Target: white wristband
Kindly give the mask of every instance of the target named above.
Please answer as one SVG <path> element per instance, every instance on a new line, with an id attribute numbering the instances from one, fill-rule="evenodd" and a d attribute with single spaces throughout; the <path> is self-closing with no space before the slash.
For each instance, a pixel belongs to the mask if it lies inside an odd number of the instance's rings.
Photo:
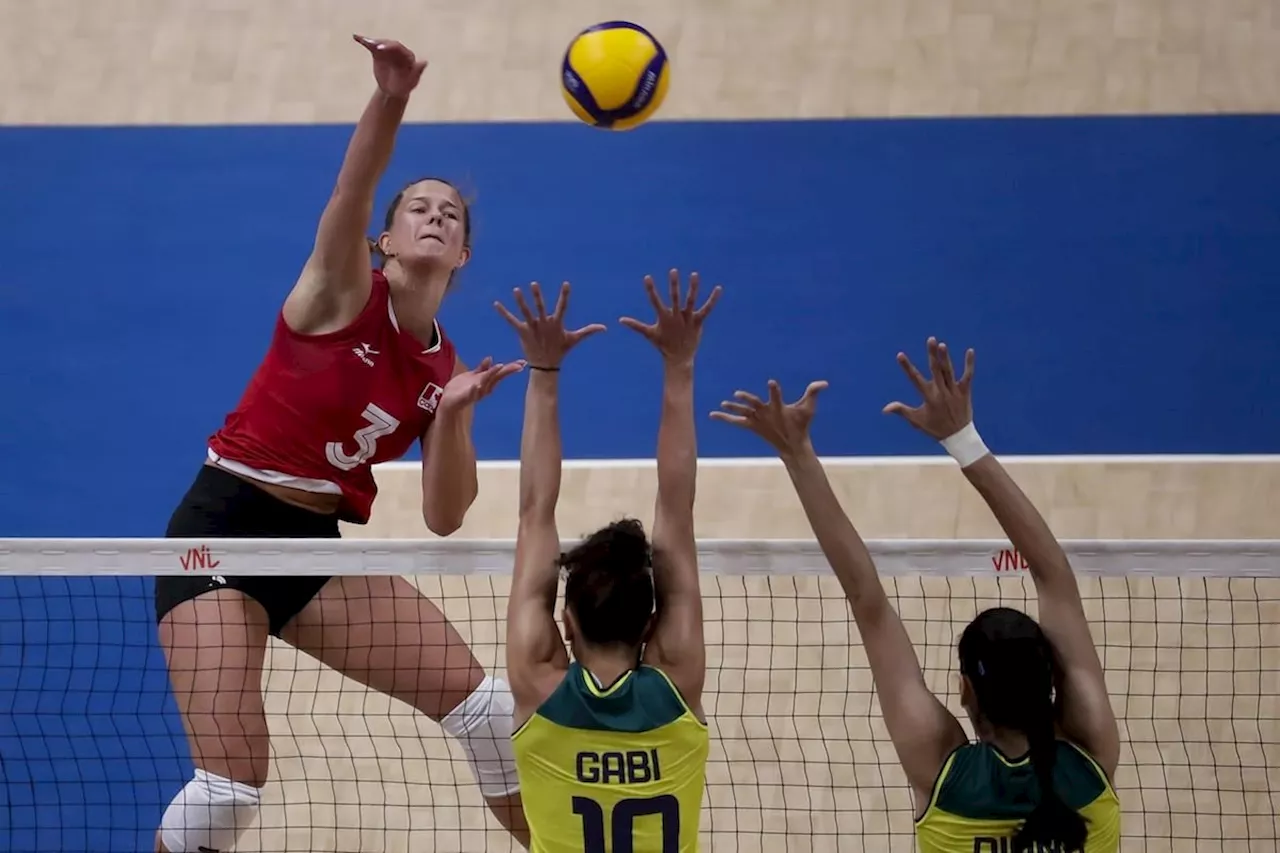
<path id="1" fill-rule="evenodd" d="M 943 448 L 963 468 L 968 467 L 989 454 L 989 450 L 978 433 L 972 421 L 959 431 L 940 442 Z"/>

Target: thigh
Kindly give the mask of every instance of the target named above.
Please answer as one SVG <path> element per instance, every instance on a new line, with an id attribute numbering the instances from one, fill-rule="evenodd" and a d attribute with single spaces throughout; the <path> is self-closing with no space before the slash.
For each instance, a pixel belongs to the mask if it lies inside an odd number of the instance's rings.
<path id="1" fill-rule="evenodd" d="M 385 576 L 335 576 L 282 631 L 280 637 L 344 675 L 405 702 L 438 721 L 472 693 L 484 678 L 484 671 L 461 636 L 435 605 L 404 578 Z"/>
<path id="2" fill-rule="evenodd" d="M 261 689 L 268 625 L 267 614 L 260 605 L 236 589 L 221 588 L 177 604 L 162 618 L 159 628 L 160 643 L 165 655 L 174 697 L 191 745 L 195 766 L 226 778 L 260 787 L 265 783 L 269 758 L 269 742 Z"/>

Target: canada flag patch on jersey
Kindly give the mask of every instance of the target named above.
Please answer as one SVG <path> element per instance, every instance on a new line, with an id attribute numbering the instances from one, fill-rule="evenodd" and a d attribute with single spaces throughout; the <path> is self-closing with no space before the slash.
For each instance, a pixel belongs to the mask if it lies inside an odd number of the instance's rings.
<path id="1" fill-rule="evenodd" d="M 443 392 L 443 388 L 434 383 L 428 383 L 420 395 L 417 401 L 418 407 L 430 413 L 435 413 Z"/>

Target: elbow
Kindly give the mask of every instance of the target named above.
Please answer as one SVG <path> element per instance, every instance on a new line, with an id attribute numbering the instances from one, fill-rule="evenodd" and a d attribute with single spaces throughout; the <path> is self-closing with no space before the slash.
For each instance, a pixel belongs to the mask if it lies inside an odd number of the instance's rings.
<path id="1" fill-rule="evenodd" d="M 422 494 L 422 517 L 428 529 L 437 536 L 447 536 L 457 531 L 463 524 L 467 514 L 478 496 L 478 485 L 473 477 L 469 482 L 446 481 L 424 478 Z"/>
<path id="2" fill-rule="evenodd" d="M 465 513 L 458 513 L 454 514 L 424 511 L 423 518 L 427 528 L 434 534 L 441 537 L 447 537 L 458 531 L 461 527 L 465 519 Z"/>
<path id="3" fill-rule="evenodd" d="M 464 500 L 450 501 L 447 505 L 442 502 L 432 501 L 424 501 L 422 515 L 426 527 L 437 536 L 446 537 L 456 532 L 462 527 L 469 509 L 475 498 L 474 493 Z"/>

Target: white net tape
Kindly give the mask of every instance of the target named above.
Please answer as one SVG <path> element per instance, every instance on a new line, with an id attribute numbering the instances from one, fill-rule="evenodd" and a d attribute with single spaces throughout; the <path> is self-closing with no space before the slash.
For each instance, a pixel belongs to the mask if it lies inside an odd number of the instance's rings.
<path id="1" fill-rule="evenodd" d="M 256 539 L 209 540 L 191 539 L 31 539 L 0 539 L 0 573 L 44 575 L 169 575 L 216 568 L 222 574 L 392 575 L 510 573 L 516 545 L 513 540 L 302 540 Z M 1083 540 L 1063 542 L 1077 574 L 1107 576 L 1280 577 L 1280 540 Z M 1007 541 L 996 540 L 880 540 L 867 542 L 882 575 L 980 576 L 1026 569 Z M 730 575 L 805 575 L 831 572 L 816 542 L 809 540 L 704 540 L 699 543 L 699 565 L 705 573 Z"/>

